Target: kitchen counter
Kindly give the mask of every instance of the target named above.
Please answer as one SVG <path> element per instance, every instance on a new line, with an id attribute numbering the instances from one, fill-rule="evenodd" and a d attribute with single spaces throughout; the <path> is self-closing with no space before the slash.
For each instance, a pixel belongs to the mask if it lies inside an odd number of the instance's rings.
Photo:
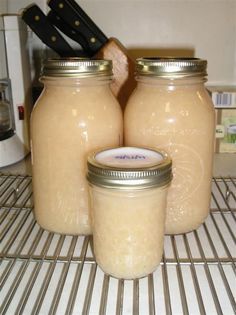
<path id="1" fill-rule="evenodd" d="M 25 159 L 19 162 L 12 165 L 1 168 L 0 169 L 0 173 L 7 174 L 14 174 L 27 175 L 31 175 L 31 158 L 29 153 L 25 158 Z"/>
<path id="2" fill-rule="evenodd" d="M 215 154 L 214 159 L 213 175 L 216 177 L 221 176 L 236 176 L 236 154 L 232 153 L 222 153 L 220 154 Z M 20 174 L 23 175 L 31 175 L 31 170 L 30 155 L 28 155 L 24 160 L 17 163 L 13 165 L 2 168 L 0 168 L 0 173 Z"/>
<path id="3" fill-rule="evenodd" d="M 220 153 L 216 154 L 215 153 L 214 159 L 213 176 L 217 177 L 218 176 L 236 176 L 236 154 L 232 153 Z"/>

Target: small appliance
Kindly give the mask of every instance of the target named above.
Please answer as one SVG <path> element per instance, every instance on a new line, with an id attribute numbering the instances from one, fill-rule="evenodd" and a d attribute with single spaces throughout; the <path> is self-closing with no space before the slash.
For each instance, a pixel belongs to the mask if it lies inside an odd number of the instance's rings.
<path id="1" fill-rule="evenodd" d="M 23 159 L 29 152 L 29 117 L 32 104 L 31 91 L 31 77 L 30 70 L 29 53 L 27 45 L 27 41 L 28 33 L 26 25 L 17 14 L 11 15 L 0 15 L 0 168 L 17 162 Z"/>

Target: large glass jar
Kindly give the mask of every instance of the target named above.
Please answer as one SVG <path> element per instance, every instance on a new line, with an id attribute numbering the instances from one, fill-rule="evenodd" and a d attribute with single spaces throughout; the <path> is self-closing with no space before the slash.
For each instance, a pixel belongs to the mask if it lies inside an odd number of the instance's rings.
<path id="1" fill-rule="evenodd" d="M 31 138 L 32 160 L 34 203 L 34 213 L 39 224 L 44 228 L 51 231 L 68 234 L 91 234 L 91 228 L 88 203 L 88 190 L 86 178 L 86 166 L 87 156 L 90 151 L 109 146 L 118 146 L 122 144 L 123 130 L 123 119 L 120 107 L 110 90 L 109 85 L 112 73 L 112 65 L 110 61 L 102 60 L 64 59 L 47 60 L 44 67 L 42 81 L 44 85 L 44 89 L 33 110 L 31 120 Z"/>
<path id="2" fill-rule="evenodd" d="M 205 87 L 207 62 L 205 60 L 182 58 L 177 59 L 169 58 L 137 59 L 137 76 L 138 86 L 130 98 L 125 113 L 124 121 L 125 145 L 160 147 L 167 151 L 173 160 L 173 180 L 168 194 L 167 205 L 166 234 L 173 234 L 184 233 L 197 228 L 204 221 L 208 214 L 210 202 L 213 152 L 215 125 L 214 107 Z"/>
<path id="3" fill-rule="evenodd" d="M 140 278 L 147 275 L 156 269 L 162 258 L 165 222 L 167 190 L 172 177 L 171 168 L 171 161 L 167 155 L 160 151 L 140 148 L 128 147 L 98 151 L 88 157 L 88 179 L 90 183 L 91 204 L 94 250 L 96 261 L 103 271 L 117 278 L 130 279 Z"/>

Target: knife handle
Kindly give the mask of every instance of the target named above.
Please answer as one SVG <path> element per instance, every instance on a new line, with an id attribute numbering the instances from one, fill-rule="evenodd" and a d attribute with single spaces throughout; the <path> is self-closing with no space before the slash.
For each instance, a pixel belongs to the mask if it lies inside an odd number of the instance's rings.
<path id="1" fill-rule="evenodd" d="M 64 57 L 74 57 L 78 55 L 76 51 L 71 48 L 71 47 L 65 40 L 57 30 L 49 21 L 42 11 L 37 5 L 33 4 L 25 9 L 22 13 L 22 18 L 25 22 L 42 41 L 49 47 L 56 52 L 59 56 Z"/>
<path id="2" fill-rule="evenodd" d="M 80 44 L 86 51 L 91 56 L 95 54 L 108 40 L 107 38 L 97 26 L 79 6 L 78 4 L 73 1 L 61 0 L 49 0 L 48 3 L 49 7 L 58 15 L 74 30 L 76 34 L 80 35 L 86 42 L 86 46 L 81 40 Z M 79 42 L 79 36 L 78 39 Z"/>
<path id="3" fill-rule="evenodd" d="M 50 10 L 48 14 L 47 13 L 47 17 L 51 23 L 57 27 L 60 31 L 73 40 L 79 44 L 80 44 L 83 49 L 85 53 L 84 55 L 82 52 L 81 50 L 81 56 L 85 55 L 90 56 L 89 49 L 89 47 L 85 38 L 81 35 L 76 33 L 61 17 L 57 15 L 54 11 Z"/>
<path id="4" fill-rule="evenodd" d="M 108 39 L 104 33 L 101 30 L 93 21 L 87 14 L 79 5 L 75 0 L 65 0 L 66 2 L 70 4 L 70 5 L 78 15 L 78 16 L 82 17 L 82 18 L 88 26 L 92 31 L 97 38 L 98 38 L 100 42 L 104 44 Z"/>

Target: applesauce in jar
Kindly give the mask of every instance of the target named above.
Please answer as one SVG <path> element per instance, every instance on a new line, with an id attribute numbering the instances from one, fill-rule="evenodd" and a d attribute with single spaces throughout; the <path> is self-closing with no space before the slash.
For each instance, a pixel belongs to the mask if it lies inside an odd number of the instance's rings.
<path id="1" fill-rule="evenodd" d="M 34 211 L 37 222 L 46 230 L 68 234 L 91 234 L 91 226 L 88 201 L 88 190 L 86 178 L 86 167 L 87 155 L 90 151 L 109 146 L 118 146 L 122 144 L 123 130 L 123 119 L 120 107 L 110 90 L 109 85 L 112 74 L 112 61 L 102 60 L 62 59 L 53 59 L 46 62 L 43 71 L 42 81 L 44 85 L 44 89 L 33 110 L 31 118 L 31 134 L 32 166 L 34 201 Z"/>
<path id="2" fill-rule="evenodd" d="M 143 277 L 154 271 L 160 263 L 163 252 L 163 246 L 167 190 L 172 177 L 171 172 L 171 161 L 166 154 L 160 151 L 130 147 L 125 147 L 99 151 L 90 155 L 88 159 L 88 173 L 87 177 L 90 184 L 91 209 L 94 249 L 95 257 L 98 264 L 104 272 L 117 278 L 132 279 Z"/>
<path id="3" fill-rule="evenodd" d="M 215 113 L 212 101 L 205 87 L 207 62 L 205 60 L 190 58 L 143 58 L 136 61 L 138 86 L 129 99 L 124 116 L 124 136 L 126 145 L 143 146 L 150 146 L 163 149 L 169 154 L 173 162 L 173 179 L 168 193 L 167 204 L 166 233 L 171 234 L 185 233 L 197 228 L 203 223 L 209 213 L 210 206 L 213 151 L 215 128 Z"/>

